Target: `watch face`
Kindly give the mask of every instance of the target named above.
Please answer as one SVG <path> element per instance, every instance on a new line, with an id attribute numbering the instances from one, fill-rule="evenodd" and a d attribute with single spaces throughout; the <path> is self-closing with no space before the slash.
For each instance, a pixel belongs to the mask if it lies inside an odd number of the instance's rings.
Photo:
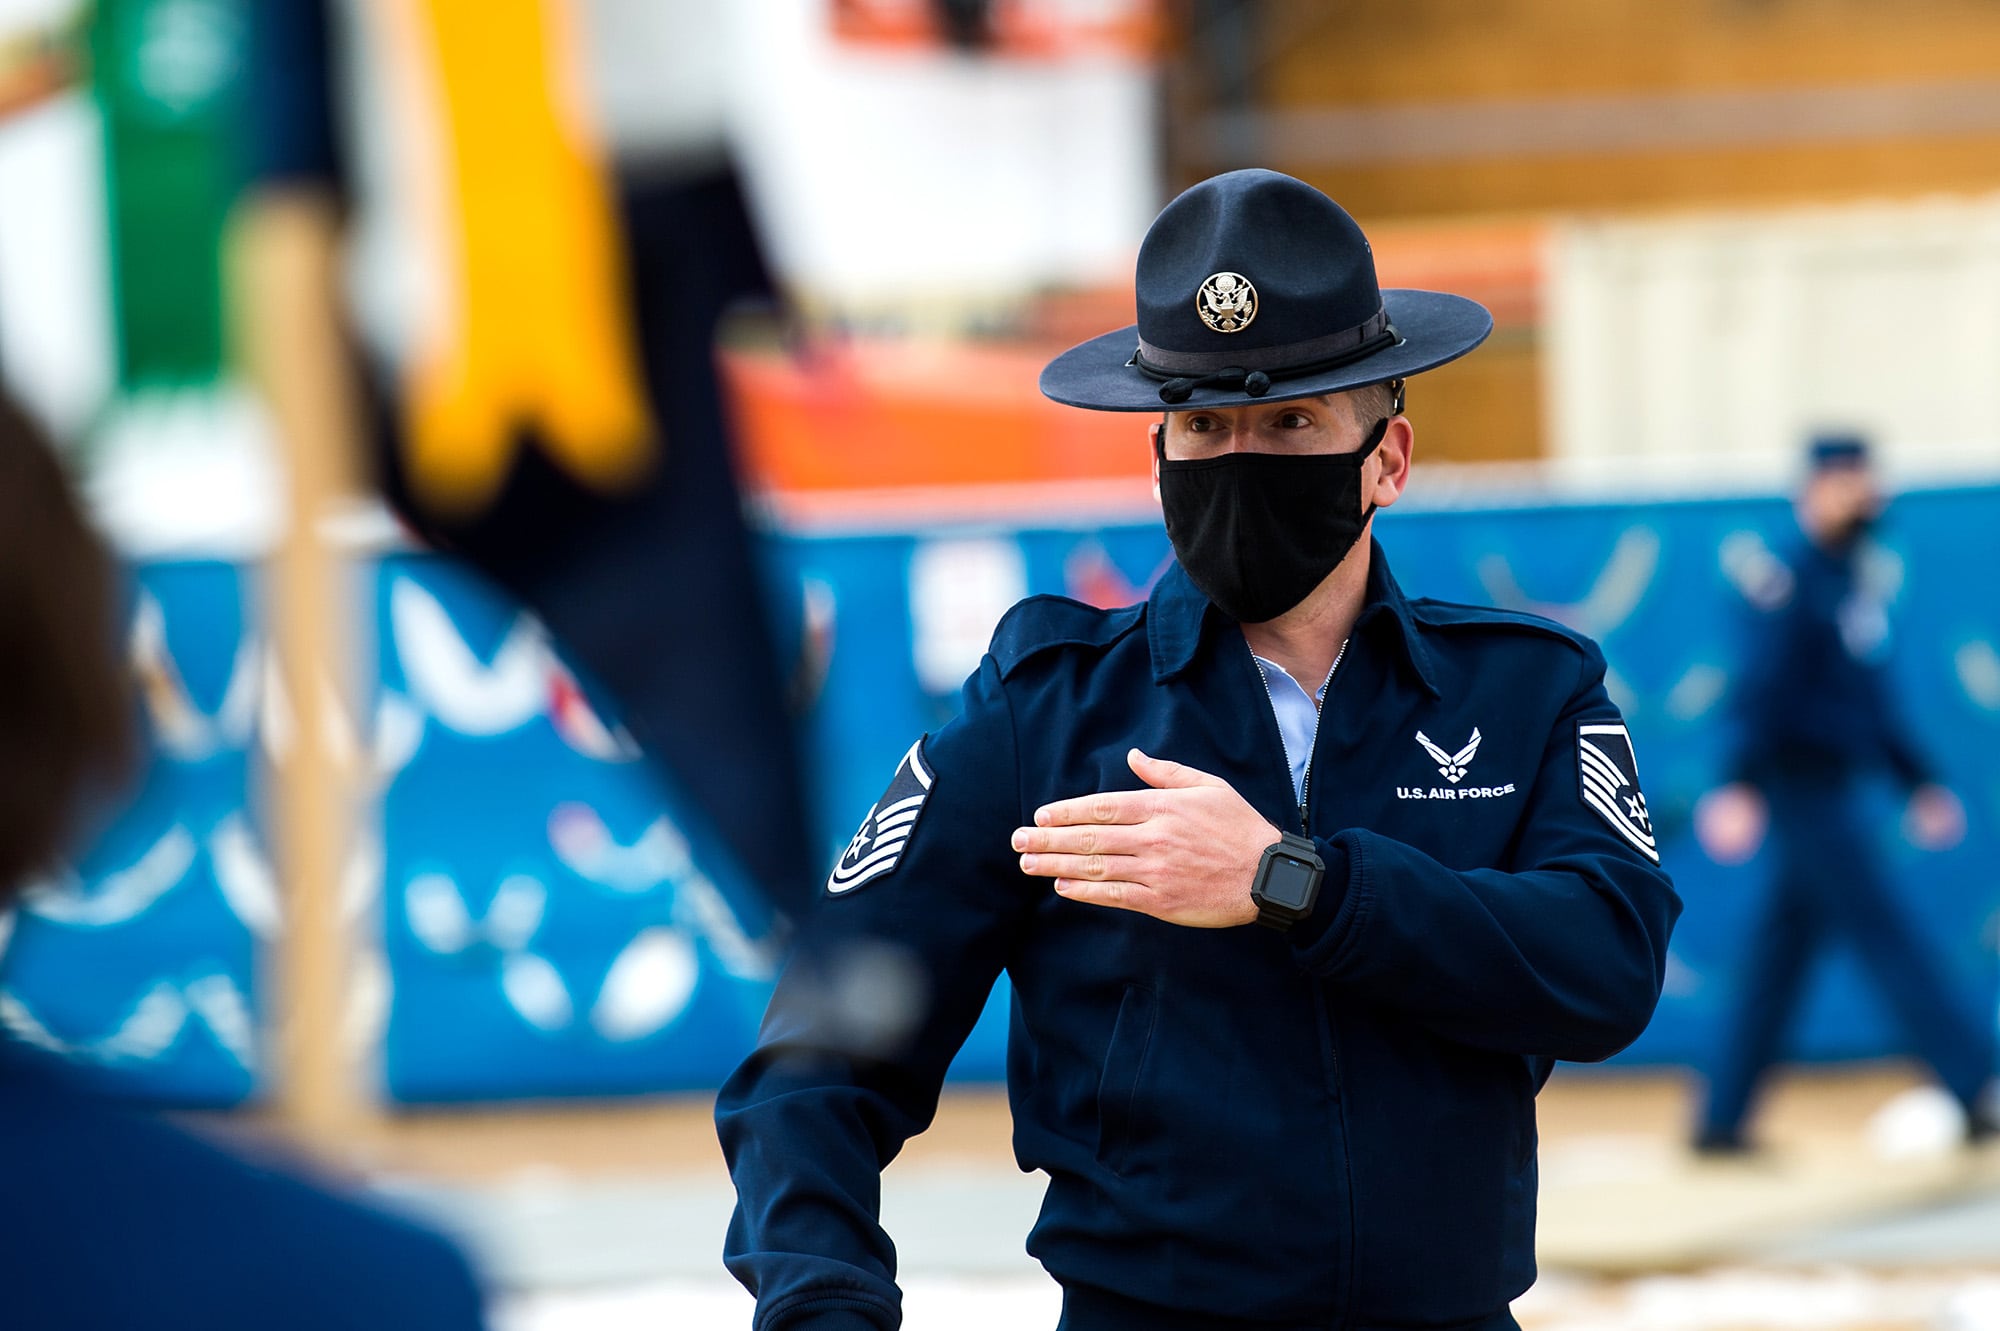
<path id="1" fill-rule="evenodd" d="M 1308 905 L 1319 870 L 1306 862 L 1275 854 L 1268 862 L 1268 868 L 1262 885 L 1261 894 L 1265 902 L 1280 909 L 1301 910 Z"/>

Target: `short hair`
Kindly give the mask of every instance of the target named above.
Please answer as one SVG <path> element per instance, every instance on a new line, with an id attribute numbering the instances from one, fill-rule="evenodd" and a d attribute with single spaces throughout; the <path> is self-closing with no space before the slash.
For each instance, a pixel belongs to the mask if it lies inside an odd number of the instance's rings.
<path id="1" fill-rule="evenodd" d="M 0 692 L 0 904 L 69 849 L 84 802 L 124 775 L 131 757 L 133 720 L 129 678 L 118 646 L 119 578 L 111 552 L 89 526 L 52 446 L 21 410 L 0 393 L 0 662 L 4 662 L 6 685 Z"/>
<path id="2" fill-rule="evenodd" d="M 1349 390 L 1346 394 L 1356 422 L 1365 433 L 1373 428 L 1377 422 L 1397 414 L 1398 407 L 1396 387 L 1390 382 L 1378 382 Z"/>

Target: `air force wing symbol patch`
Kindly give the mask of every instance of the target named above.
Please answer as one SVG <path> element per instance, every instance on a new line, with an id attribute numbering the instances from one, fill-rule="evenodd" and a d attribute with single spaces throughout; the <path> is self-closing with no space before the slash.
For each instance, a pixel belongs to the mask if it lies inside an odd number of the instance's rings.
<path id="1" fill-rule="evenodd" d="M 1645 799 L 1638 785 L 1636 760 L 1627 728 L 1621 721 L 1579 721 L 1577 739 L 1581 800 L 1653 863 L 1659 863 L 1659 856 Z"/>
<path id="2" fill-rule="evenodd" d="M 826 883 L 828 895 L 846 894 L 896 869 L 931 791 L 934 776 L 925 762 L 921 739 L 906 753 L 890 784 L 848 844 Z"/>

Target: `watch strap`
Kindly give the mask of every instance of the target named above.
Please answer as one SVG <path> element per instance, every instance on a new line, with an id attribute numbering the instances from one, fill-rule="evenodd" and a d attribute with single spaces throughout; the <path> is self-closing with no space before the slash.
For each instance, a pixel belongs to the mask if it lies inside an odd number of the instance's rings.
<path id="1" fill-rule="evenodd" d="M 1282 932 L 1289 931 L 1296 921 L 1292 916 L 1277 911 L 1261 902 L 1258 902 L 1257 924 L 1273 931 Z"/>

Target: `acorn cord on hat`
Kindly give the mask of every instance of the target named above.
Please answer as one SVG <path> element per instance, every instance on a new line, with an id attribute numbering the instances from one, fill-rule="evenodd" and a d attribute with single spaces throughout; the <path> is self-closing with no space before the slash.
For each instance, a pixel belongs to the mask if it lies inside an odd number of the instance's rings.
<path id="1" fill-rule="evenodd" d="M 1162 402 L 1171 405 L 1186 402 L 1196 389 L 1207 387 L 1238 388 L 1252 398 L 1264 397 L 1275 382 L 1308 377 L 1351 364 L 1401 341 L 1385 310 L 1380 311 L 1355 330 L 1335 336 L 1342 341 L 1350 337 L 1359 339 L 1347 350 L 1320 358 L 1266 368 L 1227 366 L 1202 374 L 1188 376 L 1148 358 L 1146 343 L 1141 339 L 1128 364 L 1161 383 L 1157 393 Z M 1154 349 L 1154 356 L 1185 361 L 1191 359 Z"/>

